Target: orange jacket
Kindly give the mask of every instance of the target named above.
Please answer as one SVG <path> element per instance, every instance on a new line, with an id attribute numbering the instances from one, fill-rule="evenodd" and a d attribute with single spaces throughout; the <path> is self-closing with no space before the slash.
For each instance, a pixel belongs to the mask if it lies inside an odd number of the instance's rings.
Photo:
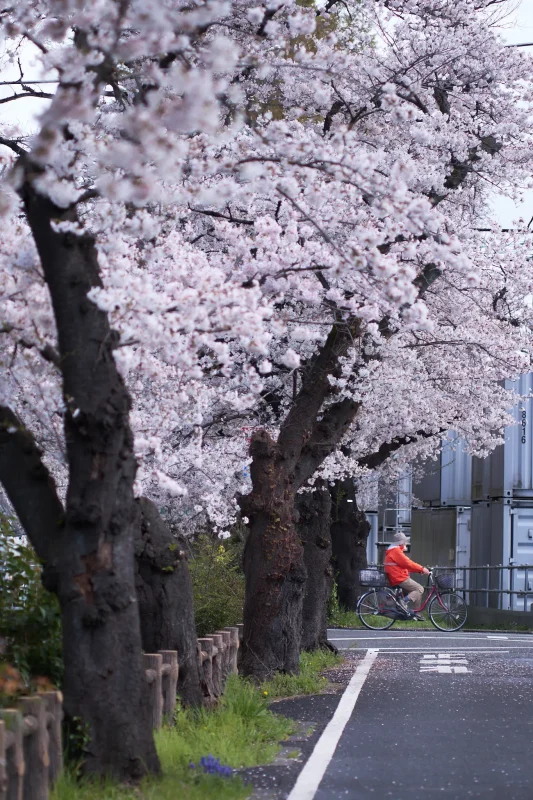
<path id="1" fill-rule="evenodd" d="M 384 564 L 385 572 L 391 586 L 395 586 L 409 578 L 410 573 L 423 573 L 424 567 L 408 558 L 403 551 L 403 546 L 397 545 L 386 550 Z"/>

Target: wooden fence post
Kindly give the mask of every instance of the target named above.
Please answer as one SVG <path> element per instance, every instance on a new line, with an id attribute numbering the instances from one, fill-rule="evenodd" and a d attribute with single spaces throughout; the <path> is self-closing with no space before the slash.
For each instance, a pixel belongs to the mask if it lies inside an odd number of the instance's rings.
<path id="1" fill-rule="evenodd" d="M 0 717 L 5 723 L 6 764 L 7 784 L 6 800 L 22 800 L 23 796 L 24 766 L 23 741 L 23 721 L 21 713 L 14 709 L 7 709 L 0 712 Z"/>
<path id="2" fill-rule="evenodd" d="M 7 738 L 4 721 L 0 719 L 0 800 L 6 800 L 8 787 L 7 782 L 6 757 L 6 750 Z"/>
<path id="3" fill-rule="evenodd" d="M 224 630 L 227 630 L 230 634 L 230 669 L 231 673 L 237 674 L 238 670 L 237 664 L 239 644 L 239 631 L 237 627 L 228 627 Z"/>
<path id="4" fill-rule="evenodd" d="M 145 678 L 150 688 L 149 692 L 151 712 L 152 728 L 159 729 L 162 724 L 163 708 L 162 685 L 162 656 L 159 654 L 143 654 L 143 664 L 145 671 Z"/>
<path id="5" fill-rule="evenodd" d="M 223 677 L 222 694 L 223 693 L 228 675 L 230 674 L 231 668 L 231 633 L 225 629 L 215 632 L 222 637 L 223 643 L 223 657 L 221 661 Z"/>
<path id="6" fill-rule="evenodd" d="M 218 698 L 223 692 L 223 671 L 222 664 L 224 656 L 224 644 L 222 636 L 219 634 L 212 634 L 210 638 L 212 638 L 214 643 L 213 656 L 213 684 L 215 695 Z"/>
<path id="7" fill-rule="evenodd" d="M 61 692 L 56 690 L 43 693 L 41 696 L 45 702 L 48 736 L 49 772 L 48 777 L 50 787 L 54 786 L 63 768 L 62 727 L 63 712 L 62 707 L 62 696 Z"/>
<path id="8" fill-rule="evenodd" d="M 20 705 L 24 719 L 23 744 L 25 766 L 23 800 L 48 800 L 48 769 L 49 765 L 48 754 L 48 735 L 46 721 L 46 709 L 44 701 L 38 696 L 21 698 Z"/>
<path id="9" fill-rule="evenodd" d="M 173 718 L 176 702 L 178 677 L 179 673 L 178 656 L 177 651 L 160 651 L 162 658 L 162 684 L 163 706 L 163 714 L 169 724 L 173 724 Z"/>
<path id="10" fill-rule="evenodd" d="M 197 640 L 198 646 L 198 658 L 199 662 L 202 686 L 204 696 L 209 699 L 213 699 L 215 695 L 213 680 L 213 654 L 215 649 L 213 638 L 204 637 Z"/>

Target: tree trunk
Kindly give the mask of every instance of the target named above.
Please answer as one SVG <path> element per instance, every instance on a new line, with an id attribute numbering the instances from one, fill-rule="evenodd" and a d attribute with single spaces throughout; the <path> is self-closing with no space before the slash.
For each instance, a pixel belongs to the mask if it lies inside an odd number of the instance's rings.
<path id="1" fill-rule="evenodd" d="M 154 653 L 160 650 L 177 650 L 179 666 L 178 692 L 185 705 L 199 705 L 203 701 L 197 660 L 195 627 L 193 605 L 192 584 L 188 568 L 184 541 L 173 535 L 162 519 L 155 505 L 149 499 L 141 498 L 138 502 L 140 517 L 137 538 L 135 544 L 136 568 L 136 588 L 139 607 L 142 643 L 145 652 Z"/>
<path id="2" fill-rule="evenodd" d="M 355 497 L 355 489 L 353 480 L 346 479 L 341 481 L 337 481 L 331 490 L 332 502 L 331 527 L 331 536 L 334 566 L 338 590 L 339 605 L 346 610 L 355 610 L 360 593 L 359 570 L 367 567 L 366 548 L 370 526 L 363 511 L 358 509 Z"/>
<path id="3" fill-rule="evenodd" d="M 243 559 L 246 582 L 246 593 L 244 611 L 244 628 L 241 671 L 259 680 L 270 678 L 275 671 L 294 673 L 298 671 L 299 661 L 303 598 L 306 574 L 303 558 L 303 548 L 297 536 L 294 515 L 294 492 L 289 480 L 283 477 L 283 468 L 277 445 L 264 430 L 254 436 L 251 449 L 253 457 L 251 475 L 254 489 L 251 494 L 240 498 L 242 514 L 249 518 L 249 534 L 246 542 Z"/>
<path id="4" fill-rule="evenodd" d="M 243 649 L 241 662 L 244 673 L 260 680 L 276 671 L 293 672 L 298 671 L 304 593 L 306 576 L 302 545 L 296 530 L 294 505 L 297 491 L 312 475 L 346 433 L 359 408 L 358 402 L 346 398 L 320 412 L 324 401 L 332 391 L 330 376 L 340 374 L 340 359 L 352 344 L 360 323 L 354 320 L 353 324 L 334 325 L 324 345 L 309 369 L 290 409 L 281 426 L 277 442 L 263 429 L 254 432 L 250 446 L 252 490 L 250 494 L 240 498 L 241 514 L 249 519 L 249 533 L 244 554 L 244 567 L 246 582 Z"/>
<path id="5" fill-rule="evenodd" d="M 138 779 L 148 772 L 160 771 L 150 721 L 148 700 L 141 655 L 141 638 L 134 572 L 134 544 L 136 513 L 133 491 L 136 466 L 129 420 L 131 401 L 112 356 L 119 337 L 110 329 L 107 317 L 87 296 L 91 289 L 101 285 L 96 247 L 92 236 L 58 232 L 53 225 L 60 219 L 76 222 L 75 211 L 58 208 L 33 188 L 33 165 L 21 158 L 25 173 L 20 192 L 50 293 L 58 334 L 58 367 L 61 371 L 65 406 L 64 423 L 69 474 L 64 523 L 59 531 L 51 531 L 45 543 L 48 587 L 58 594 L 63 619 L 64 687 L 65 710 L 68 717 L 79 718 L 89 734 L 83 769 L 90 774 L 110 775 L 122 780 Z"/>
<path id="6" fill-rule="evenodd" d="M 331 562 L 332 551 L 330 530 L 331 496 L 327 488 L 321 483 L 311 492 L 307 492 L 297 496 L 296 506 L 299 518 L 298 530 L 304 549 L 304 559 L 307 575 L 303 605 L 301 649 L 309 651 L 331 646 L 327 639 L 327 604 L 333 583 L 333 570 Z"/>

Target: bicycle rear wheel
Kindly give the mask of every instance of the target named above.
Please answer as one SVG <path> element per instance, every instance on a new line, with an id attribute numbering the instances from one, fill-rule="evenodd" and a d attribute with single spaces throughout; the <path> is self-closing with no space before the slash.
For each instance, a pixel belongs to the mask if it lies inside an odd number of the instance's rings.
<path id="1" fill-rule="evenodd" d="M 459 595 L 454 592 L 443 592 L 432 598 L 428 608 L 428 614 L 431 621 L 436 628 L 445 632 L 450 632 L 458 630 L 464 625 L 467 619 L 467 607 L 464 601 Z"/>
<path id="2" fill-rule="evenodd" d="M 396 620 L 381 614 L 380 607 L 380 595 L 383 591 L 371 590 L 362 595 L 358 603 L 357 610 L 358 616 L 365 627 L 374 630 L 385 630 L 391 627 Z"/>

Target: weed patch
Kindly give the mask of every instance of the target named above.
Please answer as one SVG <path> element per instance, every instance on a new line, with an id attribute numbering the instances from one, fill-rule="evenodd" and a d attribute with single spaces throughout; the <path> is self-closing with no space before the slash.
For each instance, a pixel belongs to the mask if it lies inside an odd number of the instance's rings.
<path id="1" fill-rule="evenodd" d="M 298 675 L 291 675 L 278 673 L 270 680 L 263 683 L 261 689 L 265 696 L 271 698 L 288 697 L 298 695 L 321 693 L 328 684 L 327 678 L 321 674 L 324 670 L 342 663 L 343 657 L 326 650 L 320 650 L 309 653 L 303 653 L 300 658 L 300 671 Z"/>
<path id="2" fill-rule="evenodd" d="M 147 778 L 139 787 L 127 788 L 112 783 L 98 784 L 77 780 L 72 772 L 65 772 L 52 793 L 52 800 L 172 800 L 183 795 L 189 800 L 239 800 L 246 798 L 250 792 L 239 776 L 226 777 L 220 774 L 206 772 L 202 765 L 202 759 L 210 765 L 216 758 L 221 765 L 235 769 L 270 763 L 280 750 L 279 743 L 293 732 L 293 722 L 271 712 L 267 706 L 266 699 L 254 685 L 235 676 L 229 676 L 226 688 L 226 693 L 219 707 L 210 711 L 205 709 L 178 711 L 175 727 L 166 727 L 156 733 L 156 745 L 161 760 L 163 775 L 159 778 Z"/>

